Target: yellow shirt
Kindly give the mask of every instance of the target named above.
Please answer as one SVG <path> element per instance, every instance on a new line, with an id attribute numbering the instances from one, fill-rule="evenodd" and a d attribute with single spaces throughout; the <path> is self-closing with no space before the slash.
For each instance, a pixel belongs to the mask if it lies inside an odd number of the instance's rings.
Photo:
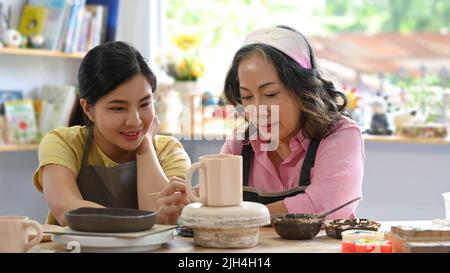
<path id="1" fill-rule="evenodd" d="M 39 165 L 33 176 L 33 181 L 34 185 L 38 191 L 43 192 L 42 168 L 46 165 L 51 164 L 55 164 L 63 166 L 71 170 L 76 178 L 80 170 L 82 161 L 85 144 L 88 133 L 87 127 L 83 126 L 73 126 L 71 127 L 63 127 L 52 130 L 41 140 L 38 153 Z M 158 159 L 163 171 L 167 177 L 176 176 L 184 179 L 187 171 L 190 165 L 190 160 L 188 155 L 184 150 L 180 142 L 173 137 L 169 136 L 156 135 L 153 139 L 153 142 Z M 88 158 L 88 164 L 95 166 L 112 167 L 120 165 L 107 157 L 93 141 Z M 54 218 L 50 213 L 47 222 L 52 224 L 56 223 Z"/>

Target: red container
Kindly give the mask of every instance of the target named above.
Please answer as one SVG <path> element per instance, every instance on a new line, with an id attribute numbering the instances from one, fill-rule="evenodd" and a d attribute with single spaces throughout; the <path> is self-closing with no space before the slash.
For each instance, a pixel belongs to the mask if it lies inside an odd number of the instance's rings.
<path id="1" fill-rule="evenodd" d="M 362 240 L 358 240 L 356 241 L 342 241 L 341 248 L 342 246 L 342 253 L 391 253 L 392 251 L 392 246 L 391 241 L 387 240 L 381 241 L 372 241 Z"/>

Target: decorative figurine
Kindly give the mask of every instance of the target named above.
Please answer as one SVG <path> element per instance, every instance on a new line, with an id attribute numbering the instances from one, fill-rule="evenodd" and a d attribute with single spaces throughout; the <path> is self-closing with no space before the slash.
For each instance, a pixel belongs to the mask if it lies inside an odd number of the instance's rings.
<path id="1" fill-rule="evenodd" d="M 40 35 L 35 35 L 31 37 L 29 43 L 32 49 L 33 48 L 39 49 L 44 47 L 45 40 L 44 36 Z"/>
<path id="2" fill-rule="evenodd" d="M 10 29 L 3 33 L 2 40 L 5 45 L 9 47 L 14 47 L 16 48 L 20 46 L 22 42 L 22 37 L 20 33 L 16 30 L 14 29 Z"/>
<path id="3" fill-rule="evenodd" d="M 387 108 L 386 103 L 382 98 L 378 97 L 371 103 L 372 111 L 373 115 L 372 116 L 370 127 L 366 132 L 366 133 L 374 135 L 390 135 L 393 133 L 391 129 L 390 130 L 389 125 L 386 113 Z"/>
<path id="4" fill-rule="evenodd" d="M 29 44 L 30 44 L 29 37 L 28 37 L 25 35 L 21 35 L 21 41 L 19 45 L 19 48 L 28 48 Z"/>
<path id="5" fill-rule="evenodd" d="M 170 77 L 164 73 L 159 77 L 158 86 L 155 96 L 155 110 L 160 121 L 160 132 L 171 133 L 179 133 L 181 129 L 181 120 L 182 116 L 183 106 L 182 102 L 177 92 L 173 88 L 174 80 Z"/>

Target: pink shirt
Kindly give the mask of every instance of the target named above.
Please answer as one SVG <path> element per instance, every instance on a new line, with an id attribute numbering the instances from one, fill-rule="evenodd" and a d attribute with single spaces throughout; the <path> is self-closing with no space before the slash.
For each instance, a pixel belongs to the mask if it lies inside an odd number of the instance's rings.
<path id="1" fill-rule="evenodd" d="M 321 140 L 317 153 L 314 166 L 311 170 L 311 184 L 306 188 L 305 193 L 283 199 L 289 213 L 320 213 L 325 212 L 355 198 L 362 196 L 362 185 L 364 165 L 364 146 L 361 131 L 353 121 L 347 118 L 342 118 L 335 126 L 335 131 L 327 137 Z M 257 141 L 250 141 L 255 154 L 250 170 L 249 185 L 263 192 L 276 192 L 288 190 L 298 186 L 300 172 L 310 141 L 300 132 L 291 139 L 289 145 L 292 153 L 279 165 L 280 178 L 266 152 L 259 149 L 261 143 Z M 358 201 L 326 217 L 329 219 L 354 218 Z M 222 148 L 221 153 L 240 155 L 242 151 L 242 141 L 227 140 Z"/>

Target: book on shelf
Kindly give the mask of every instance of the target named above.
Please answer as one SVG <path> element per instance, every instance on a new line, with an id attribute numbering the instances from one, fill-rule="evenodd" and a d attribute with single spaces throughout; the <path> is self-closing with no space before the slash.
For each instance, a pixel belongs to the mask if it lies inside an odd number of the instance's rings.
<path id="1" fill-rule="evenodd" d="M 4 103 L 7 101 L 14 100 L 18 100 L 23 99 L 23 94 L 21 91 L 15 90 L 0 90 L 0 115 L 4 115 L 5 110 L 4 109 Z"/>
<path id="2" fill-rule="evenodd" d="M 10 100 L 5 102 L 5 109 L 7 125 L 8 136 L 7 143 L 17 144 L 21 144 L 32 143 L 36 142 L 38 137 L 38 132 L 32 99 L 24 99 L 20 100 Z"/>
<path id="3" fill-rule="evenodd" d="M 5 115 L 5 107 L 4 105 L 6 101 L 17 100 L 23 99 L 23 94 L 21 91 L 15 90 L 0 90 L 0 145 L 5 145 L 3 144 L 7 143 L 8 139 L 7 123 Z"/>
<path id="4" fill-rule="evenodd" d="M 65 34 L 65 38 L 63 51 L 67 53 L 71 53 L 75 51 L 73 51 L 73 47 L 74 43 L 76 43 L 77 36 L 77 32 L 78 26 L 79 28 L 82 23 L 81 21 L 80 23 L 80 17 L 84 11 L 84 8 L 86 0 L 75 0 L 72 5 L 70 14 L 69 21 Z"/>
<path id="5" fill-rule="evenodd" d="M 38 94 L 42 104 L 36 106 L 40 107 L 39 124 L 39 131 L 41 135 L 45 135 L 49 131 L 56 128 L 66 126 L 68 125 L 69 120 L 76 98 L 76 87 L 69 85 L 44 85 Z"/>
<path id="6" fill-rule="evenodd" d="M 23 99 L 23 94 L 21 91 L 17 90 L 0 90 L 0 105 L 1 105 L 6 101 L 12 100 L 16 100 Z"/>
<path id="7" fill-rule="evenodd" d="M 70 5 L 71 1 L 65 0 L 29 0 L 29 5 L 44 7 L 48 10 L 43 31 L 43 35 L 45 39 L 45 48 L 51 50 L 59 50 L 58 45 L 60 36 L 63 30 L 63 26 L 65 17 L 70 9 Z"/>
<path id="8" fill-rule="evenodd" d="M 92 48 L 107 41 L 114 41 L 116 32 L 117 24 L 119 0 L 29 0 L 29 6 L 48 11 L 43 24 L 42 33 L 45 39 L 45 48 L 56 51 L 61 51 L 67 53 L 86 52 Z M 29 13 L 28 9 L 24 7 L 22 17 Z"/>
<path id="9" fill-rule="evenodd" d="M 87 0 L 86 3 L 87 5 L 91 4 L 96 5 L 100 5 L 106 8 L 107 12 L 106 28 L 105 31 L 106 31 L 105 36 L 105 41 L 115 41 L 116 37 L 117 25 L 118 20 L 119 4 L 119 0 Z"/>
<path id="10" fill-rule="evenodd" d="M 117 26 L 118 0 L 78 0 L 71 8 L 71 12 L 68 20 L 68 24 L 65 26 L 64 41 L 61 50 L 67 53 L 80 52 L 86 52 L 92 48 L 107 41 L 114 41 Z"/>
<path id="11" fill-rule="evenodd" d="M 19 32 L 23 35 L 29 36 L 30 37 L 36 35 L 41 34 L 44 27 L 45 22 L 47 18 L 47 8 L 41 6 L 25 5 L 23 10 L 22 15 L 19 26 Z"/>
<path id="12" fill-rule="evenodd" d="M 87 34 L 86 43 L 87 50 L 97 45 L 104 43 L 106 40 L 106 26 L 108 15 L 108 9 L 106 6 L 98 5 L 86 5 L 86 13 L 91 16 L 91 21 L 90 19 L 91 24 L 89 30 Z"/>
<path id="13" fill-rule="evenodd" d="M 91 28 L 90 25 L 91 25 L 92 15 L 90 12 L 89 13 L 86 6 L 83 16 L 82 26 L 80 34 L 80 37 L 76 46 L 76 47 L 75 51 L 80 52 L 87 52 L 91 47 L 88 43 L 88 38 L 89 32 Z"/>
<path id="14" fill-rule="evenodd" d="M 6 117 L 4 115 L 0 115 L 0 146 L 6 145 L 8 136 L 7 135 L 7 126 Z"/>

